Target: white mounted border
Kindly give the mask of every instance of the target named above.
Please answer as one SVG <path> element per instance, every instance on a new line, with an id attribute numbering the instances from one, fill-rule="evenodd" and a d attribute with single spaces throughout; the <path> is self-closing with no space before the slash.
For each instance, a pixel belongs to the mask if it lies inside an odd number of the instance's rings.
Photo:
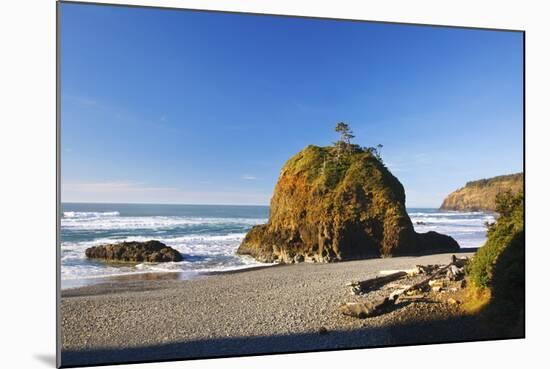
<path id="1" fill-rule="evenodd" d="M 547 232 L 549 201 L 548 159 L 550 155 L 549 75 L 550 57 L 548 19 L 544 1 L 466 0 L 309 1 L 305 0 L 201 0 L 113 1 L 109 3 L 321 17 L 522 30 L 526 30 L 526 117 L 527 285 L 527 339 L 517 340 L 338 351 L 331 352 L 220 359 L 133 365 L 132 368 L 218 368 L 222 367 L 247 368 L 339 368 L 356 366 L 398 368 L 420 366 L 431 363 L 449 368 L 481 367 L 492 368 L 517 368 L 547 362 L 547 330 L 550 326 L 544 294 L 536 296 L 535 291 L 545 291 L 547 262 L 550 248 Z M 3 355 L 0 359 L 1 367 L 52 368 L 55 362 L 55 140 L 55 0 L 13 0 L 2 3 L 0 27 L 2 42 L 1 72 L 2 112 L 0 155 L 2 159 L 2 247 L 25 247 L 33 249 L 24 265 L 7 260 L 2 266 L 2 330 Z M 126 365 L 119 365 L 115 368 L 131 368 Z"/>

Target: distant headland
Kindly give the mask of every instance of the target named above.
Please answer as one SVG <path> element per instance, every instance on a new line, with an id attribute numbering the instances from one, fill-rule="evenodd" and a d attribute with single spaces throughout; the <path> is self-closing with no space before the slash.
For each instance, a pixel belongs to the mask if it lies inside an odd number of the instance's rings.
<path id="1" fill-rule="evenodd" d="M 514 174 L 498 176 L 490 178 L 467 182 L 465 186 L 453 192 L 446 197 L 441 205 L 440 209 L 445 210 L 474 211 L 495 211 L 496 207 L 496 199 L 498 194 L 509 191 L 514 195 L 524 190 L 524 176 L 522 172 Z"/>

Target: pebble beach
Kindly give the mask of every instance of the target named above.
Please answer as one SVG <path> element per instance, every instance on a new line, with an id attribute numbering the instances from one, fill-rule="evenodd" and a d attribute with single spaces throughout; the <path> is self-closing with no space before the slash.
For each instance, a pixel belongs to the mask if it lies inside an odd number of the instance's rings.
<path id="1" fill-rule="evenodd" d="M 457 341 L 468 337 L 473 340 L 472 332 L 463 332 L 468 326 L 459 322 L 461 315 L 458 307 L 442 303 L 414 303 L 373 318 L 359 319 L 343 315 L 338 309 L 340 303 L 358 301 L 376 296 L 355 296 L 350 294 L 347 283 L 376 277 L 383 270 L 409 269 L 415 265 L 444 264 L 449 262 L 452 254 L 435 254 L 423 256 L 372 259 L 324 264 L 300 263 L 203 276 L 189 280 L 178 280 L 167 274 L 141 278 L 115 279 L 84 287 L 63 290 L 61 304 L 62 366 L 102 364 L 124 361 L 129 362 L 308 351 L 344 348 L 372 347 L 416 343 L 427 343 L 439 341 Z M 431 330 L 430 334 L 419 335 L 410 325 L 437 324 L 445 330 L 441 337 L 434 336 L 438 330 Z M 472 252 L 463 252 L 460 256 L 472 256 Z"/>

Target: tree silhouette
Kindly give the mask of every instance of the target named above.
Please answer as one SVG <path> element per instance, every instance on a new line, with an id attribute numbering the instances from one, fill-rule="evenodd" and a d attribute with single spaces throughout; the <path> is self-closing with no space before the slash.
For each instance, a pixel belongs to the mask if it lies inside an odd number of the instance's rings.
<path id="1" fill-rule="evenodd" d="M 352 130 L 350 129 L 349 125 L 343 122 L 338 122 L 335 128 L 336 132 L 340 133 L 340 141 L 344 143 L 345 143 L 346 147 L 351 145 L 351 139 L 355 137 Z"/>
<path id="2" fill-rule="evenodd" d="M 351 151 L 351 139 L 355 137 L 353 133 L 348 124 L 344 122 L 338 122 L 335 128 L 335 131 L 340 134 L 340 138 L 335 144 L 337 156 L 337 162 L 339 162 L 341 157 L 343 153 Z"/>

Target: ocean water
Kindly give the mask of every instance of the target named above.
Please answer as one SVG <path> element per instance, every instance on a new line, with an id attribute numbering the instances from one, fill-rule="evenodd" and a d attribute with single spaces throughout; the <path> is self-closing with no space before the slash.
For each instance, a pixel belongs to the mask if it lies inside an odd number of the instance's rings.
<path id="1" fill-rule="evenodd" d="M 246 233 L 253 225 L 265 223 L 268 217 L 269 207 L 265 206 L 189 205 L 100 204 L 63 203 L 62 207 L 61 228 L 61 275 L 62 289 L 98 282 L 107 277 L 156 272 L 177 272 L 179 278 L 192 278 L 203 273 L 249 268 L 266 265 L 246 256 L 238 256 L 235 252 Z M 492 214 L 480 212 L 443 212 L 436 209 L 424 209 L 413 208 L 407 209 L 417 231 L 422 232 L 432 230 L 453 236 L 462 247 L 477 247 L 483 244 L 486 236 L 484 222 L 495 220 Z M 146 263 L 136 264 L 111 264 L 87 259 L 84 253 L 86 248 L 97 245 L 125 241 L 144 241 L 153 239 L 158 240 L 178 250 L 184 257 L 184 261 L 155 264 Z"/>
<path id="2" fill-rule="evenodd" d="M 423 232 L 434 231 L 451 236 L 458 242 L 461 248 L 481 247 L 485 242 L 486 238 L 486 223 L 493 223 L 496 219 L 495 213 L 481 212 L 471 212 L 443 211 L 438 209 L 416 208 L 408 208 L 407 210 L 416 231 Z"/>

